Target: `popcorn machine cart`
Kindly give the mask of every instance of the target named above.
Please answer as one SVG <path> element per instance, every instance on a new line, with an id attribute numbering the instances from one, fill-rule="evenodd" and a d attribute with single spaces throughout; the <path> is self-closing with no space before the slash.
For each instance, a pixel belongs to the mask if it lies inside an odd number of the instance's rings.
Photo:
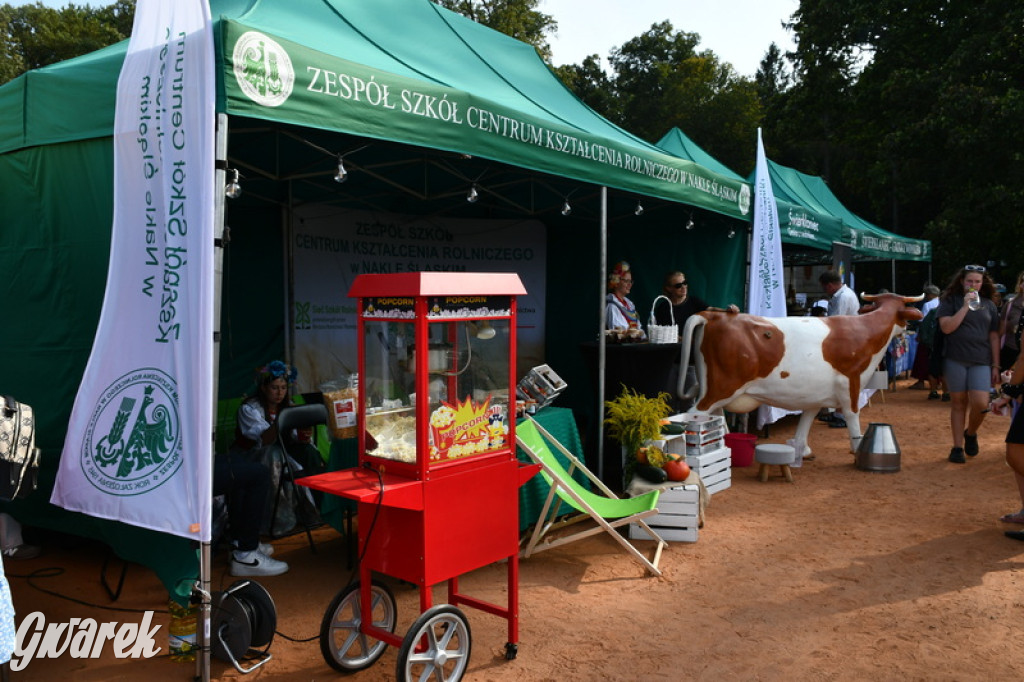
<path id="1" fill-rule="evenodd" d="M 459 606 L 472 607 L 508 619 L 507 660 L 516 657 L 518 637 L 518 488 L 538 471 L 536 466 L 519 463 L 515 453 L 516 296 L 526 292 L 516 274 L 423 272 L 357 276 L 348 294 L 358 299 L 358 467 L 300 479 L 305 486 L 357 501 L 359 548 L 358 580 L 337 594 L 327 609 L 321 625 L 320 644 L 325 660 L 338 671 L 351 672 L 370 667 L 389 645 L 398 646 L 397 679 L 459 680 L 468 666 L 471 644 L 469 623 Z M 459 592 L 459 575 L 500 560 L 508 561 L 508 604 L 499 606 Z M 372 576 L 375 572 L 418 585 L 421 613 L 404 637 L 395 633 L 397 604 L 388 585 Z M 432 587 L 447 580 L 447 604 L 432 605 Z"/>

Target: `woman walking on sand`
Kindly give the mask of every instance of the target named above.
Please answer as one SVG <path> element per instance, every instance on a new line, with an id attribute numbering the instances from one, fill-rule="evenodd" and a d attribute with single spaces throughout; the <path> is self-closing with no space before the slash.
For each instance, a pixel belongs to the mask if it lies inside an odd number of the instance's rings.
<path id="1" fill-rule="evenodd" d="M 987 411 L 991 388 L 999 382 L 999 337 L 1000 317 L 993 299 L 995 295 L 994 284 L 982 265 L 965 265 L 954 277 L 944 291 L 936 312 L 940 328 L 944 335 L 944 379 L 952 398 L 950 420 L 953 443 L 948 459 L 955 463 L 965 463 L 965 455 L 973 457 L 979 453 L 977 434 Z"/>

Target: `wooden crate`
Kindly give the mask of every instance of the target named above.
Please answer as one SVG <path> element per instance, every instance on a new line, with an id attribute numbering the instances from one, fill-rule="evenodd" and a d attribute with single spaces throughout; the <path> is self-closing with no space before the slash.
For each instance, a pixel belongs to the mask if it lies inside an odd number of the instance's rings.
<path id="1" fill-rule="evenodd" d="M 673 487 L 665 489 L 659 497 L 657 505 L 659 513 L 644 520 L 663 540 L 671 542 L 696 542 L 698 538 L 699 510 L 699 489 L 696 484 L 679 484 Z M 637 523 L 631 523 L 628 536 L 632 539 L 652 539 Z"/>
<path id="2" fill-rule="evenodd" d="M 687 463 L 700 477 L 708 490 L 709 494 L 713 494 L 731 486 L 731 448 L 720 446 L 713 450 L 699 454 L 687 454 L 686 459 Z"/>

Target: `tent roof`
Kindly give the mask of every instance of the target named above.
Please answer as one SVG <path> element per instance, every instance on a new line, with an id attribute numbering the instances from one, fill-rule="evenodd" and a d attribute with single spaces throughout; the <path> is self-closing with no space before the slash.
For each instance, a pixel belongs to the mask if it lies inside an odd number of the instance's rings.
<path id="1" fill-rule="evenodd" d="M 842 220 L 825 212 L 813 210 L 781 193 L 772 186 L 776 199 L 782 244 L 791 247 L 783 257 L 789 261 L 804 261 L 809 259 L 798 249 L 807 248 L 830 252 L 834 241 L 840 241 L 842 234 Z M 656 143 L 661 148 L 675 155 L 691 160 L 728 177 L 741 178 L 741 176 L 730 169 L 709 154 L 677 127 L 673 128 Z"/>
<path id="2" fill-rule="evenodd" d="M 734 174 L 726 176 L 693 162 L 674 157 L 605 120 L 575 97 L 540 58 L 534 48 L 424 0 L 289 0 L 210 0 L 218 47 L 218 110 L 239 116 L 407 144 L 510 164 L 521 168 L 695 206 L 744 220 L 750 208 L 750 186 Z M 124 43 L 25 74 L 0 88 L 0 151 L 112 134 L 116 82 L 128 43 Z M 338 155 L 345 150 L 322 148 L 323 156 Z"/>
<path id="3" fill-rule="evenodd" d="M 776 196 L 819 213 L 834 216 L 841 220 L 843 226 L 842 241 L 851 244 L 856 260 L 872 259 L 926 261 L 931 261 L 931 241 L 908 238 L 889 232 L 864 220 L 845 207 L 833 193 L 822 178 L 806 174 L 768 160 L 769 173 Z"/>

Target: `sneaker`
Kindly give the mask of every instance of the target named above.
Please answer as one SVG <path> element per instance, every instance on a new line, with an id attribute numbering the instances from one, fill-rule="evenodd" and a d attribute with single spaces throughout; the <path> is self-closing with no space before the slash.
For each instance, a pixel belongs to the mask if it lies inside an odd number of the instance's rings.
<path id="1" fill-rule="evenodd" d="M 828 426 L 831 428 L 847 428 L 847 423 L 844 418 L 838 415 L 839 414 L 834 414 L 832 419 L 829 421 Z"/>
<path id="2" fill-rule="evenodd" d="M 951 450 L 948 458 L 950 462 L 955 463 L 965 463 L 966 461 L 963 448 L 957 447 L 953 447 Z"/>
<path id="3" fill-rule="evenodd" d="M 290 569 L 287 563 L 268 557 L 258 551 L 258 549 L 250 552 L 234 552 L 231 563 L 231 575 L 235 577 L 251 577 L 274 576 L 286 573 Z"/>
<path id="4" fill-rule="evenodd" d="M 41 547 L 26 544 L 22 544 L 17 546 L 3 550 L 2 555 L 4 560 L 13 560 L 15 561 L 32 559 L 38 557 L 41 553 Z"/>
<path id="5" fill-rule="evenodd" d="M 941 397 L 937 391 L 931 391 L 928 395 L 927 399 L 930 400 L 937 400 Z"/>
<path id="6" fill-rule="evenodd" d="M 951 397 L 949 393 L 947 392 L 946 392 L 942 394 L 941 401 L 943 402 L 947 402 L 951 401 Z"/>
<path id="7" fill-rule="evenodd" d="M 273 556 L 275 549 L 273 545 L 269 543 L 259 542 L 257 549 L 260 553 L 267 557 Z M 237 541 L 232 541 L 232 546 L 235 551 L 238 551 L 238 545 Z"/>
<path id="8" fill-rule="evenodd" d="M 976 456 L 979 452 L 979 448 L 978 444 L 977 435 L 969 435 L 965 429 L 964 436 L 965 443 L 964 448 L 965 454 L 972 457 Z"/>

